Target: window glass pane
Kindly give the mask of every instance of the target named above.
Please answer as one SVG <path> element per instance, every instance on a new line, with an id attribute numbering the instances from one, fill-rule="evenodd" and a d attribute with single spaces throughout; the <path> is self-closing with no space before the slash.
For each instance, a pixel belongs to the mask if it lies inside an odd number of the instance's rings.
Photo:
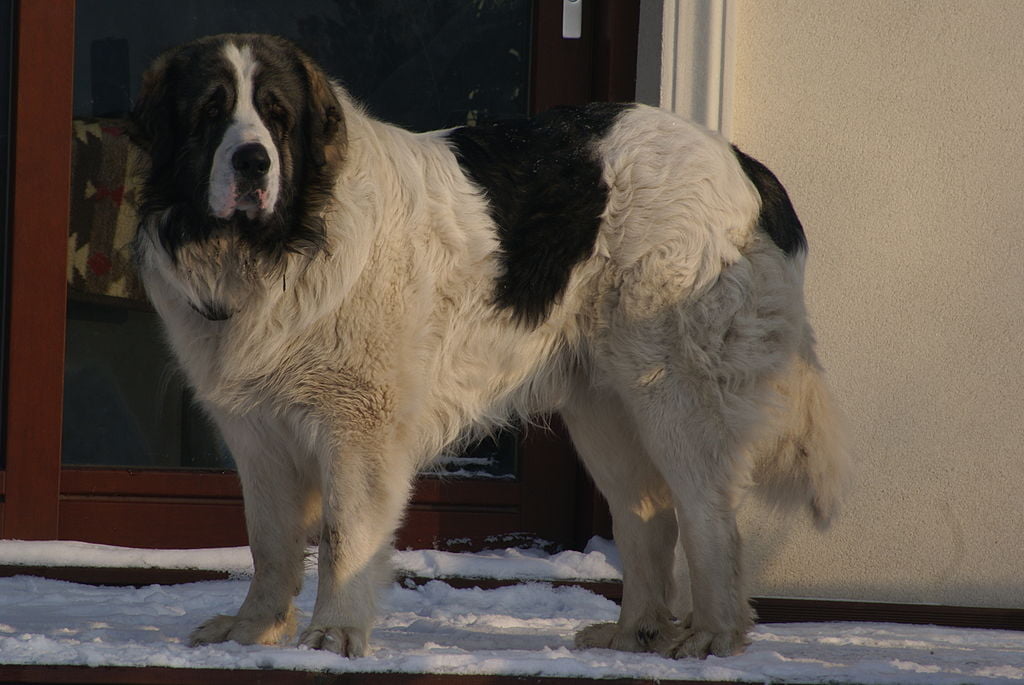
<path id="1" fill-rule="evenodd" d="M 222 468 L 231 464 L 229 455 L 191 398 L 162 343 L 159 322 L 145 300 L 131 266 L 130 242 L 134 232 L 133 189 L 124 177 L 128 143 L 123 126 L 145 68 L 164 49 L 199 36 L 223 32 L 270 32 L 295 40 L 378 117 L 418 131 L 527 114 L 531 16 L 531 0 L 305 0 L 300 3 L 259 0 L 228 2 L 201 0 L 77 0 L 76 7 L 74 134 L 69 251 L 69 293 L 63 438 L 65 465 Z M 516 473 L 516 439 L 504 434 L 477 447 L 442 469 L 452 473 L 510 477 Z"/>
<path id="2" fill-rule="evenodd" d="M 431 471 L 449 477 L 469 477 L 506 480 L 515 478 L 517 474 L 519 431 L 509 429 L 498 433 L 477 443 L 462 451 L 443 454 Z"/>
<path id="3" fill-rule="evenodd" d="M 162 351 L 161 334 L 154 314 L 134 307 L 90 302 L 72 297 L 68 304 L 67 349 L 76 351 L 66 357 L 65 379 L 63 462 L 67 465 L 103 465 L 167 467 L 189 466 L 230 467 L 229 457 L 205 419 L 193 406 L 192 397 Z"/>
<path id="4" fill-rule="evenodd" d="M 76 117 L 121 115 L 128 110 L 144 69 L 164 49 L 199 36 L 225 32 L 267 32 L 293 39 L 379 118 L 420 131 L 462 124 L 480 117 L 497 118 L 527 113 L 531 4 L 528 0 L 309 0 L 287 3 L 276 0 L 217 1 L 201 0 L 78 0 L 76 7 L 76 65 L 74 111 Z"/>

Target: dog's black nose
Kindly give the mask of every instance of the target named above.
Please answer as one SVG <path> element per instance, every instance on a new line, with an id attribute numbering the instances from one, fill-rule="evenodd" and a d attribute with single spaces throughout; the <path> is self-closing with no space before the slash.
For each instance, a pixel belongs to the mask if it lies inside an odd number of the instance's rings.
<path id="1" fill-rule="evenodd" d="M 239 147 L 232 156 L 232 165 L 235 171 L 244 178 L 254 180 L 261 178 L 266 175 L 269 170 L 271 161 L 266 149 L 261 143 L 248 143 Z"/>

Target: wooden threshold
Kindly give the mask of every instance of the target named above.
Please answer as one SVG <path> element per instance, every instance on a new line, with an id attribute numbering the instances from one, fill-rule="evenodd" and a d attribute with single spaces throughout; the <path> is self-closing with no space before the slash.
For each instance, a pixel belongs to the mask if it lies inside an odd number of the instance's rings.
<path id="1" fill-rule="evenodd" d="M 61 470 L 58 538 L 113 545 L 146 548 L 232 547 L 247 544 L 242 496 L 238 478 L 235 472 L 73 467 Z M 428 475 L 417 478 L 404 524 L 396 535 L 399 547 L 429 548 L 434 547 L 463 551 L 485 547 L 489 537 L 512 535 L 528 529 L 540 537 L 546 529 L 534 525 L 523 517 L 523 483 L 501 480 L 446 478 Z M 563 512 L 549 517 L 556 520 L 567 518 Z"/>
<path id="2" fill-rule="evenodd" d="M 132 587 L 143 587 L 151 585 L 172 585 L 196 582 L 231 579 L 231 574 L 225 571 L 196 569 L 130 568 L 70 566 L 7 565 L 0 565 L 0 577 L 10 577 L 23 575 L 97 586 Z"/>
<path id="3" fill-rule="evenodd" d="M 216 683 L 220 685 L 562 685 L 573 682 L 592 682 L 604 685 L 651 685 L 668 682 L 698 685 L 725 685 L 725 681 L 664 680 L 619 678 L 601 679 L 525 676 L 483 675 L 446 675 L 411 673 L 357 673 L 335 674 L 302 671 L 199 669 L 56 666 L 0 666 L 0 682 L 46 684 L 97 683 L 120 685 L 170 685 L 198 683 Z"/>
<path id="4" fill-rule="evenodd" d="M 100 467 L 66 467 L 61 470 L 61 495 L 63 499 L 85 499 L 103 497 L 119 498 L 142 497 L 147 498 L 214 499 L 241 500 L 242 494 L 237 474 L 232 471 L 215 470 L 153 469 L 120 469 Z M 521 485 L 515 481 L 459 478 L 425 475 L 416 480 L 411 500 L 411 504 L 442 504 L 492 506 L 516 506 L 519 502 Z M 3 493 L 3 471 L 0 471 L 0 494 Z"/>
<path id="5" fill-rule="evenodd" d="M 875 622 L 967 628 L 977 628 L 1024 631 L 1024 609 L 956 606 L 841 600 L 800 599 L 788 598 L 754 598 L 753 603 L 758 615 L 758 623 L 849 622 Z"/>
<path id="6" fill-rule="evenodd" d="M 873 622 L 1024 631 L 1024 609 L 956 606 L 881 602 L 763 597 L 754 597 L 753 602 L 760 623 L 847 622 Z M 93 585 L 141 587 L 156 584 L 172 584 L 229 579 L 231 574 L 223 571 L 184 569 L 72 567 L 0 565 L 0 577 L 28 575 Z M 440 580 L 455 588 L 471 588 L 492 589 L 530 582 L 542 582 L 558 587 L 570 586 L 583 588 L 619 603 L 622 598 L 622 584 L 617 581 L 531 580 L 454 577 L 442 578 L 426 578 L 399 574 L 395 579 L 402 583 L 413 582 L 420 586 L 432 580 Z"/>

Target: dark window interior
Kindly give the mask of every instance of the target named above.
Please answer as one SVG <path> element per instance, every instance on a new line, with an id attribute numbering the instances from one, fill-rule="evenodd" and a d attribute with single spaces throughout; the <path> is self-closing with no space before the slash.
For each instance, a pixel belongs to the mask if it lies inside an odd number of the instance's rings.
<path id="1" fill-rule="evenodd" d="M 514 116 L 527 113 L 532 3 L 526 0 L 319 0 L 285 3 L 275 0 L 248 0 L 244 2 L 210 2 L 206 0 L 177 0 L 170 2 L 140 2 L 136 0 L 77 0 L 74 111 L 76 117 L 121 115 L 129 110 L 144 69 L 162 50 L 199 36 L 225 32 L 269 32 L 294 40 L 379 118 L 419 131 L 463 124 L 477 119 Z"/>

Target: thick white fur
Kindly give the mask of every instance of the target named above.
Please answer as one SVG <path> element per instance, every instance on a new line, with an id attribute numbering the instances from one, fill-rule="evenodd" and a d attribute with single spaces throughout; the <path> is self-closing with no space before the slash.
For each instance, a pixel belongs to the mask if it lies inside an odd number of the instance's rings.
<path id="1" fill-rule="evenodd" d="M 142 275 L 186 375 L 220 428 L 238 464 L 257 574 L 237 616 L 218 616 L 196 630 L 192 642 L 277 642 L 295 630 L 291 602 L 301 583 L 303 549 L 310 527 L 320 524 L 319 589 L 311 624 L 300 637 L 301 644 L 354 656 L 366 653 L 377 586 L 387 576 L 385 559 L 416 472 L 465 432 L 492 426 L 515 414 L 562 410 L 580 454 L 611 506 L 625 566 L 625 594 L 619 623 L 585 629 L 578 643 L 683 656 L 728 655 L 742 650 L 752 618 L 744 586 L 733 507 L 751 471 L 786 497 L 809 504 L 822 522 L 832 515 L 846 465 L 802 302 L 802 257 L 787 257 L 755 226 L 760 199 L 724 140 L 671 114 L 641 106 L 624 114 L 594 151 L 611 194 L 594 254 L 575 269 L 567 291 L 543 323 L 531 330 L 491 304 L 498 264 L 496 237 L 483 195 L 464 175 L 441 133 L 413 134 L 370 119 L 338 89 L 347 128 L 347 152 L 327 218 L 327 247 L 314 258 L 295 254 L 261 272 L 234 238 L 216 235 L 208 244 L 185 246 L 173 263 L 156 238 L 159 215 L 143 223 L 138 244 Z M 213 298 L 235 314 L 226 321 L 207 321 L 195 311 Z M 689 569 L 673 571 L 672 550 L 678 535 Z M 691 613 L 672 620 L 677 598 Z"/>

